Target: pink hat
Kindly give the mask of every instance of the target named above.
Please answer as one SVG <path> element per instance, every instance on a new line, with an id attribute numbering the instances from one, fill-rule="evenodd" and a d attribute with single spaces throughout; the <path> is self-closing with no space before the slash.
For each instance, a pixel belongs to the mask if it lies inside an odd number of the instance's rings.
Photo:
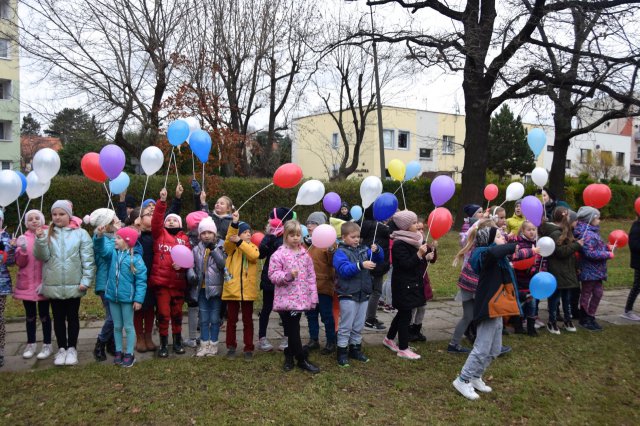
<path id="1" fill-rule="evenodd" d="M 407 210 L 397 211 L 393 216 L 392 219 L 396 226 L 401 230 L 408 230 L 411 226 L 413 224 L 417 222 L 417 216 L 414 212 Z"/>
<path id="2" fill-rule="evenodd" d="M 198 228 L 198 234 L 201 234 L 202 232 L 209 231 L 215 233 L 213 234 L 217 234 L 217 228 L 214 221 L 210 218 L 209 217 L 204 219 L 199 223 Z"/>
<path id="3" fill-rule="evenodd" d="M 190 213 L 186 216 L 186 220 L 187 226 L 190 231 L 193 230 L 197 229 L 199 224 L 201 221 L 209 216 L 206 212 L 202 211 L 195 211 Z"/>
<path id="4" fill-rule="evenodd" d="M 167 219 L 172 218 L 176 219 L 178 222 L 181 229 L 183 226 L 181 217 L 179 215 L 175 214 L 172 213 L 172 214 L 167 215 L 164 220 L 164 223 L 166 223 Z"/>
<path id="5" fill-rule="evenodd" d="M 139 236 L 138 231 L 131 227 L 126 227 L 119 229 L 116 233 L 116 235 L 120 236 L 127 244 L 131 248 L 135 246 Z"/>

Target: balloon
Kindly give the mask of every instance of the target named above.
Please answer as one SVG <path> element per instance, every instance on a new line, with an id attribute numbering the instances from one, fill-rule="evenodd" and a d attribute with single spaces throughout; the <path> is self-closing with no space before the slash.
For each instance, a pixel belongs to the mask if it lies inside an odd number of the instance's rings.
<path id="1" fill-rule="evenodd" d="M 174 146 L 178 146 L 184 142 L 188 138 L 190 133 L 189 124 L 184 120 L 176 120 L 169 125 L 167 133 L 167 137 L 170 144 Z"/>
<path id="2" fill-rule="evenodd" d="M 535 256 L 532 256 L 532 257 L 525 259 L 517 261 L 513 261 L 512 264 L 514 269 L 519 270 L 526 270 L 531 268 L 535 263 Z"/>
<path id="3" fill-rule="evenodd" d="M 207 162 L 211 150 L 212 142 L 209 133 L 203 130 L 196 130 L 191 134 L 189 144 L 192 151 L 199 160 L 204 163 Z"/>
<path id="4" fill-rule="evenodd" d="M 37 174 L 33 171 L 28 174 L 26 178 L 27 182 L 27 187 L 26 192 L 29 199 L 33 199 L 38 198 L 45 194 L 48 190 L 50 186 L 50 181 L 42 182 Z"/>
<path id="5" fill-rule="evenodd" d="M 119 176 L 115 179 L 109 181 L 109 188 L 112 193 L 118 195 L 125 191 L 128 187 L 130 183 L 130 178 L 125 172 L 121 172 Z"/>
<path id="6" fill-rule="evenodd" d="M 261 242 L 265 236 L 264 233 L 258 231 L 251 235 L 251 243 L 259 247 Z"/>
<path id="7" fill-rule="evenodd" d="M 414 160 L 408 163 L 407 162 L 404 180 L 407 181 L 412 179 L 418 176 L 422 171 L 422 167 L 419 161 Z"/>
<path id="8" fill-rule="evenodd" d="M 114 144 L 108 144 L 101 149 L 99 156 L 99 163 L 102 169 L 109 179 L 113 179 L 117 178 L 124 168 L 126 161 L 124 152 L 120 147 Z"/>
<path id="9" fill-rule="evenodd" d="M 143 170 L 147 176 L 151 176 L 161 169 L 164 162 L 164 156 L 162 152 L 159 148 L 154 146 L 147 147 L 142 153 L 140 160 L 141 166 Z"/>
<path id="10" fill-rule="evenodd" d="M 430 188 L 431 197 L 434 204 L 437 207 L 441 206 L 451 199 L 455 192 L 455 183 L 451 177 L 444 175 L 440 175 L 435 178 L 432 182 Z"/>
<path id="11" fill-rule="evenodd" d="M 506 201 L 514 201 L 519 199 L 523 197 L 525 190 L 524 186 L 518 182 L 514 182 L 509 184 L 506 190 Z"/>
<path id="12" fill-rule="evenodd" d="M 537 299 L 543 299 L 547 298 L 552 295 L 555 291 L 557 286 L 557 282 L 555 277 L 551 273 L 547 272 L 537 272 L 532 278 L 529 285 L 531 295 Z"/>
<path id="13" fill-rule="evenodd" d="M 377 197 L 373 204 L 373 213 L 375 220 L 380 221 L 384 221 L 392 217 L 396 212 L 398 208 L 398 200 L 394 194 L 388 193 L 384 193 Z"/>
<path id="14" fill-rule="evenodd" d="M 484 196 L 487 201 L 491 201 L 495 199 L 498 195 L 499 190 L 497 186 L 494 184 L 489 184 L 485 187 L 484 192 Z"/>
<path id="15" fill-rule="evenodd" d="M 308 228 L 304 225 L 301 224 L 301 234 L 303 238 L 308 236 L 309 234 Z"/>
<path id="16" fill-rule="evenodd" d="M 171 248 L 170 254 L 174 263 L 182 268 L 190 268 L 194 266 L 194 259 L 192 251 L 187 247 L 183 245 L 176 245 Z"/>
<path id="17" fill-rule="evenodd" d="M 57 175 L 60 168 L 60 159 L 57 152 L 50 148 L 41 148 L 35 155 L 32 162 L 32 170 L 35 171 L 41 181 L 45 182 L 50 180 Z"/>
<path id="18" fill-rule="evenodd" d="M 190 133 L 189 134 L 189 138 L 188 136 L 187 141 L 189 144 L 191 135 L 197 130 L 200 130 L 200 126 L 199 121 L 196 117 L 187 117 L 181 120 L 185 121 L 188 124 Z"/>
<path id="19" fill-rule="evenodd" d="M 336 231 L 333 226 L 327 224 L 323 224 L 316 227 L 313 232 L 312 237 L 312 243 L 315 247 L 323 249 L 331 247 L 336 241 L 337 237 Z"/>
<path id="20" fill-rule="evenodd" d="M 331 214 L 333 214 L 339 211 L 341 207 L 341 199 L 338 194 L 334 192 L 330 192 L 325 195 L 323 199 L 323 206 L 325 210 Z"/>
<path id="21" fill-rule="evenodd" d="M 20 196 L 21 196 L 26 192 L 27 184 L 26 176 L 21 172 L 19 171 L 13 171 L 17 174 L 21 181 L 21 191 Z"/>
<path id="22" fill-rule="evenodd" d="M 351 216 L 354 221 L 358 221 L 362 218 L 363 212 L 363 208 L 357 205 L 355 205 L 351 207 L 350 212 Z"/>
<path id="23" fill-rule="evenodd" d="M 536 167 L 531 173 L 531 177 L 533 182 L 539 187 L 544 187 L 548 181 L 548 174 L 547 170 L 542 167 Z"/>
<path id="24" fill-rule="evenodd" d="M 22 184 L 21 180 L 13 170 L 2 170 L 0 173 L 0 206 L 5 207 L 14 202 L 20 195 L 22 188 Z"/>
<path id="25" fill-rule="evenodd" d="M 555 243 L 553 239 L 549 237 L 543 237 L 538 240 L 537 246 L 540 250 L 539 255 L 543 257 L 547 257 L 551 255 L 555 250 Z"/>
<path id="26" fill-rule="evenodd" d="M 273 179 L 273 183 L 280 188 L 287 189 L 295 187 L 301 180 L 303 175 L 301 169 L 298 165 L 291 163 L 286 163 L 279 167 L 274 174 Z"/>
<path id="27" fill-rule="evenodd" d="M 382 192 L 383 189 L 381 180 L 375 176 L 369 176 L 363 180 L 360 187 L 360 193 L 362 201 L 362 207 L 365 209 L 369 207 Z"/>
<path id="28" fill-rule="evenodd" d="M 639 217 L 640 215 L 640 197 L 636 199 L 634 205 L 635 210 Z"/>
<path id="29" fill-rule="evenodd" d="M 611 199 L 612 194 L 610 189 L 607 185 L 603 184 L 589 184 L 583 192 L 583 198 L 585 205 L 593 207 L 599 209 L 603 207 L 608 204 Z"/>
<path id="30" fill-rule="evenodd" d="M 97 153 L 91 152 L 84 155 L 81 161 L 81 168 L 85 176 L 89 179 L 95 182 L 102 183 L 108 178 L 102 169 L 99 162 L 99 154 Z"/>
<path id="31" fill-rule="evenodd" d="M 303 185 L 299 189 L 296 200 L 296 204 L 301 205 L 307 205 L 307 206 L 315 204 L 321 201 L 325 194 L 325 189 L 324 185 L 321 181 L 317 180 L 310 180 L 303 183 Z"/>
<path id="32" fill-rule="evenodd" d="M 397 181 L 401 181 L 405 178 L 406 166 L 402 161 L 397 159 L 392 159 L 389 163 L 387 167 L 390 175 L 393 179 Z"/>
<path id="33" fill-rule="evenodd" d="M 546 135 L 542 129 L 538 128 L 533 128 L 528 134 L 527 139 L 529 147 L 533 153 L 536 158 L 539 156 L 543 149 L 546 144 Z"/>
<path id="34" fill-rule="evenodd" d="M 544 209 L 541 201 L 537 197 L 533 196 L 527 196 L 522 200 L 521 207 L 522 212 L 526 219 L 532 223 L 537 227 L 541 224 Z"/>
<path id="35" fill-rule="evenodd" d="M 625 247 L 628 243 L 628 238 L 629 238 L 625 231 L 621 230 L 618 229 L 611 232 L 608 239 L 610 244 L 620 248 Z"/>
<path id="36" fill-rule="evenodd" d="M 429 215 L 427 222 L 429 233 L 433 238 L 435 240 L 437 240 L 446 234 L 450 230 L 453 223 L 453 219 L 451 214 L 449 210 L 443 207 L 438 207 L 432 211 Z"/>

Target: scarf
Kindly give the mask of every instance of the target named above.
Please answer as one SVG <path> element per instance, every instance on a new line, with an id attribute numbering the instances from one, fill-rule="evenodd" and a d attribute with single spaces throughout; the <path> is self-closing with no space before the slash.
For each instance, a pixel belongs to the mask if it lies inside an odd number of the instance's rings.
<path id="1" fill-rule="evenodd" d="M 418 232 L 412 231 L 396 230 L 390 236 L 392 239 L 402 241 L 417 248 L 421 246 L 423 242 L 423 236 Z"/>

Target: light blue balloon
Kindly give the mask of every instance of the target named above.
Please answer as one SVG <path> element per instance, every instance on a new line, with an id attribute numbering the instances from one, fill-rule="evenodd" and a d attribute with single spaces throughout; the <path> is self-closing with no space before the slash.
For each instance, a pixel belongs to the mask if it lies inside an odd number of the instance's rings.
<path id="1" fill-rule="evenodd" d="M 546 135 L 542 129 L 538 128 L 533 128 L 528 134 L 527 138 L 528 144 L 533 153 L 536 158 L 539 156 L 543 149 L 546 144 Z"/>
<path id="2" fill-rule="evenodd" d="M 354 221 L 359 221 L 361 218 L 363 214 L 363 208 L 357 205 L 355 205 L 350 209 L 350 213 Z"/>
<path id="3" fill-rule="evenodd" d="M 109 182 L 109 188 L 112 193 L 118 195 L 125 191 L 128 187 L 130 183 L 130 178 L 125 172 L 121 172 L 117 177 Z"/>
<path id="4" fill-rule="evenodd" d="M 201 130 L 195 130 L 191 135 L 189 139 L 189 144 L 192 151 L 201 162 L 205 163 L 208 159 L 212 144 L 211 138 L 207 131 Z"/>
<path id="5" fill-rule="evenodd" d="M 303 238 L 308 236 L 309 234 L 308 228 L 304 225 L 301 225 L 301 230 L 302 236 Z"/>
<path id="6" fill-rule="evenodd" d="M 176 120 L 169 125 L 167 133 L 167 137 L 171 145 L 178 146 L 185 142 L 189 136 L 190 131 L 189 126 L 187 122 L 183 120 Z"/>
<path id="7" fill-rule="evenodd" d="M 551 273 L 545 272 L 537 272 L 532 278 L 529 286 L 531 295 L 535 298 L 540 300 L 547 298 L 552 295 L 555 291 L 557 287 L 557 282 L 555 277 Z"/>
<path id="8" fill-rule="evenodd" d="M 406 165 L 405 177 L 403 181 L 407 181 L 412 179 L 416 177 L 422 172 L 422 168 L 420 162 L 415 160 L 410 162 Z"/>
<path id="9" fill-rule="evenodd" d="M 20 195 L 21 196 L 26 192 L 27 184 L 26 176 L 21 172 L 19 171 L 15 171 L 15 172 L 20 178 L 22 183 L 22 187 Z"/>

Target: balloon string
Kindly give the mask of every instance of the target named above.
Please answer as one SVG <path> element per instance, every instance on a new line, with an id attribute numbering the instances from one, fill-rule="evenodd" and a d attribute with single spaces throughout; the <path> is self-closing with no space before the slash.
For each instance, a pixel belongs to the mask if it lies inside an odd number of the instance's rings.
<path id="1" fill-rule="evenodd" d="M 195 179 L 196 174 L 195 169 L 195 159 L 193 151 L 192 154 L 192 172 Z"/>
<path id="2" fill-rule="evenodd" d="M 402 182 L 399 187 L 395 190 L 393 194 L 395 195 L 401 188 L 402 186 Z"/>
<path id="3" fill-rule="evenodd" d="M 166 188 L 167 183 L 168 179 L 168 175 L 170 170 L 171 163 L 173 155 L 173 152 L 174 148 L 172 148 L 172 150 L 170 154 L 169 161 L 167 167 L 165 178 L 165 180 L 163 188 Z"/>
<path id="4" fill-rule="evenodd" d="M 288 214 L 292 212 L 293 210 L 297 205 L 298 204 L 294 204 L 283 217 L 283 218 L 280 219 L 281 223 L 276 229 L 274 232 L 276 233 L 278 232 L 280 228 L 284 228 L 284 217 L 285 219 L 288 215 Z"/>
<path id="5" fill-rule="evenodd" d="M 237 209 L 235 210 L 239 212 L 248 202 L 260 193 L 273 185 L 273 183 L 270 183 L 270 184 L 266 186 L 254 194 L 247 200 Z M 204 162 L 203 164 L 203 169 L 204 167 Z"/>
<path id="6" fill-rule="evenodd" d="M 142 214 L 143 206 L 145 198 L 147 187 L 149 179 L 149 175 L 147 175 L 146 178 L 142 196 L 142 202 L 139 213 L 139 218 Z"/>
<path id="7" fill-rule="evenodd" d="M 206 194 L 205 187 L 205 164 L 203 161 L 202 166 L 202 185 L 201 190 L 205 192 Z M 195 176 L 195 171 L 194 173 L 194 178 Z"/>
<path id="8" fill-rule="evenodd" d="M 403 188 L 403 184 L 401 181 L 400 185 L 403 201 L 405 211 L 407 209 L 405 196 Z"/>
<path id="9" fill-rule="evenodd" d="M 16 199 L 17 209 L 18 218 L 22 217 L 21 216 L 19 203 L 19 199 L 20 198 Z M 22 233 L 22 221 L 20 220 L 18 224 L 18 232 Z"/>
<path id="10" fill-rule="evenodd" d="M 176 154 L 172 151 L 172 155 L 173 155 L 175 169 L 177 181 L 177 184 L 181 184 L 180 183 L 178 172 L 177 162 L 177 158 Z"/>
<path id="11" fill-rule="evenodd" d="M 44 195 L 45 194 L 41 195 L 40 209 L 41 213 L 43 209 L 43 203 Z"/>
<path id="12" fill-rule="evenodd" d="M 588 228 L 589 227 L 591 222 L 593 218 L 593 213 L 592 213 L 589 218 L 589 222 L 588 220 L 587 225 L 585 228 L 583 235 L 582 235 L 581 239 L 584 239 L 586 235 Z"/>
<path id="13" fill-rule="evenodd" d="M 375 244 L 375 241 L 378 227 L 378 223 L 376 220 L 376 226 L 374 232 L 373 240 L 372 244 Z M 370 261 L 372 260 L 373 252 L 372 250 L 371 253 L 369 260 Z"/>
<path id="14" fill-rule="evenodd" d="M 107 187 L 105 182 L 103 182 L 103 186 L 105 190 L 108 197 L 107 209 L 111 204 L 111 196 L 109 191 Z"/>
<path id="15" fill-rule="evenodd" d="M 31 198 L 29 198 L 20 218 L 20 223 L 22 223 L 24 219 L 24 215 L 25 216 L 28 209 L 29 204 L 31 200 Z M 20 232 L 22 236 L 22 228 L 20 228 Z"/>

